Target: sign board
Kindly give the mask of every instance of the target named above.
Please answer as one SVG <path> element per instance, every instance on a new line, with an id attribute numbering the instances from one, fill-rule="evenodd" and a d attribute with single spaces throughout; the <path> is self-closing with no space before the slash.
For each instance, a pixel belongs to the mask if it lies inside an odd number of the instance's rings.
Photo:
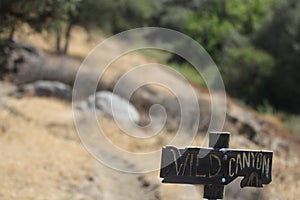
<path id="1" fill-rule="evenodd" d="M 241 187 L 260 187 L 271 182 L 272 178 L 272 163 L 273 151 L 247 150 L 220 148 L 203 148 L 189 147 L 182 150 L 172 146 L 167 146 L 162 149 L 162 155 L 160 176 L 163 178 L 163 183 L 176 183 L 199 184 L 226 185 L 235 179 L 240 176 L 244 177 L 241 183 Z"/>

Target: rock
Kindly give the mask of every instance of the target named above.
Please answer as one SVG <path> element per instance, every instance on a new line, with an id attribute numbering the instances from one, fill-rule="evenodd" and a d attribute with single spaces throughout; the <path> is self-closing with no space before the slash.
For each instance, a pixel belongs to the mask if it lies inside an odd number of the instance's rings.
<path id="1" fill-rule="evenodd" d="M 268 135 L 268 134 L 264 132 L 260 132 L 257 136 L 257 139 L 254 141 L 257 143 L 261 146 L 266 148 L 270 148 L 273 138 Z"/>
<path id="2" fill-rule="evenodd" d="M 13 40 L 5 40 L 0 43 L 0 78 L 3 79 L 9 80 L 17 84 L 22 84 L 30 82 L 37 80 L 37 77 L 40 77 L 41 69 L 44 65 L 45 61 L 44 57 L 41 51 L 33 47 L 28 45 L 20 44 Z"/>
<path id="3" fill-rule="evenodd" d="M 17 91 L 17 92 L 12 93 L 12 96 L 21 97 L 25 95 L 47 96 L 55 97 L 70 101 L 72 100 L 72 88 L 69 86 L 63 83 L 55 81 L 36 81 L 36 82 L 28 84 L 26 84 L 20 87 Z"/>
<path id="4" fill-rule="evenodd" d="M 71 56 L 65 55 L 56 55 L 42 51 L 42 50 L 29 45 L 23 44 L 13 40 L 2 40 L 0 43 L 0 80 L 3 80 L 11 82 L 17 85 L 21 85 L 31 83 L 39 80 L 56 81 L 72 86 L 73 86 L 76 78 L 76 75 L 81 64 L 80 60 Z M 76 94 L 75 98 L 80 99 L 85 98 L 94 93 L 93 87 L 96 85 L 98 90 L 112 90 L 113 88 L 110 82 L 106 82 L 102 79 L 98 80 L 99 76 L 91 69 L 84 69 L 82 72 L 80 77 L 77 77 L 77 81 L 83 79 L 83 83 L 76 89 Z"/>
<path id="5" fill-rule="evenodd" d="M 272 138 L 271 143 L 271 149 L 276 152 L 281 154 L 285 153 L 289 153 L 290 151 L 290 147 L 291 149 L 290 145 L 285 139 L 281 138 Z"/>
<path id="6" fill-rule="evenodd" d="M 141 119 L 139 125 L 143 126 L 147 125 L 152 121 L 153 121 L 160 126 L 164 126 L 166 130 L 172 132 L 176 132 L 179 128 L 179 126 L 187 132 L 193 133 L 197 123 L 195 120 L 199 114 L 195 112 L 195 102 L 197 102 L 197 99 L 193 99 L 186 96 L 182 93 L 179 93 L 177 96 L 169 91 L 165 91 L 160 88 L 156 88 L 153 86 L 144 85 L 136 90 L 130 98 L 130 100 L 137 108 L 141 114 Z M 126 93 L 127 89 L 125 84 L 119 84 L 117 92 L 120 92 L 120 96 L 127 96 L 121 92 Z M 134 79 L 132 79 L 128 81 L 134 82 Z M 182 106 L 180 104 L 179 99 L 181 99 Z M 205 114 L 202 115 L 205 116 Z"/>
<path id="7" fill-rule="evenodd" d="M 239 104 L 229 100 L 227 112 L 227 119 L 236 127 L 239 134 L 243 134 L 247 136 L 248 139 L 253 140 L 258 132 L 261 130 L 261 127 L 264 122 L 260 117 L 256 116 L 255 113 L 248 109 L 246 109 L 239 105 Z"/>
<path id="8" fill-rule="evenodd" d="M 102 92 L 98 92 L 94 95 L 90 95 L 87 100 L 77 104 L 75 107 L 84 112 L 92 111 L 94 109 L 98 114 L 111 116 L 117 119 L 117 120 L 126 121 L 132 120 L 135 122 L 139 122 L 140 118 L 140 116 L 137 110 L 131 103 L 117 95 L 111 92 L 107 91 L 100 91 Z"/>
<path id="9" fill-rule="evenodd" d="M 17 87 L 15 85 L 8 82 L 0 81 L 0 89 L 1 87 L 0 94 L 0 99 L 2 96 L 6 96 L 15 91 L 16 91 Z"/>

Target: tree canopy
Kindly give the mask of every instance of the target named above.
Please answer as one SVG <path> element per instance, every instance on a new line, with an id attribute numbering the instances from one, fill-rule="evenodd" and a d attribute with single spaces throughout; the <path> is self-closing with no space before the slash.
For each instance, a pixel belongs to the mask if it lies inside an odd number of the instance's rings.
<path id="1" fill-rule="evenodd" d="M 281 1 L 277 0 L 192 0 L 188 1 L 180 0 L 155 0 L 151 1 L 145 0 L 136 1 L 132 0 L 36 0 L 29 1 L 22 0 L 0 0 L 0 33 L 8 33 L 9 37 L 13 38 L 14 32 L 20 25 L 25 23 L 29 25 L 36 31 L 46 30 L 52 33 L 56 38 L 56 52 L 66 54 L 70 35 L 73 25 L 78 25 L 88 29 L 99 28 L 106 34 L 114 34 L 129 29 L 144 26 L 154 26 L 170 28 L 183 32 L 199 42 L 210 54 L 219 67 L 222 74 L 228 93 L 243 100 L 254 107 L 259 106 L 267 102 L 276 108 L 291 112 L 300 112 L 300 82 L 300 76 L 298 72 L 300 53 L 300 2 L 296 0 Z M 179 59 L 169 59 L 173 62 L 184 62 Z"/>

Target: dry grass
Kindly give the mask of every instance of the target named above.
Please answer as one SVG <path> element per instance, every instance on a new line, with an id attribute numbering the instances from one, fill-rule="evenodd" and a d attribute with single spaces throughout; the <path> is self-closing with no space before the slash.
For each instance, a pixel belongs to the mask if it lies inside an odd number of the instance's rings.
<path id="1" fill-rule="evenodd" d="M 71 126 L 70 107 L 55 100 L 28 98 L 20 101 L 11 99 L 8 102 L 14 110 L 21 113 L 17 115 L 8 110 L 1 108 L 0 113 L 1 126 L 0 133 L 0 150 L 1 154 L 0 159 L 0 199 L 64 199 L 77 198 L 80 193 L 79 189 L 82 183 L 89 175 L 93 170 L 95 163 L 79 143 Z M 55 130 L 55 136 L 48 126 L 49 124 L 58 125 L 65 125 Z"/>
<path id="2" fill-rule="evenodd" d="M 0 153 L 0 199 L 95 199 L 106 193 L 106 196 L 119 195 L 117 199 L 126 196 L 130 199 L 134 198 L 131 194 L 139 191 L 144 193 L 143 186 L 138 184 L 136 176 L 123 174 L 100 165 L 85 151 L 78 139 L 74 130 L 70 104 L 54 99 L 28 97 L 20 100 L 14 99 L 6 99 L 5 103 L 9 105 L 11 110 L 1 107 L 0 112 Z M 275 154 L 273 165 L 273 183 L 265 186 L 262 192 L 266 199 L 292 199 L 300 195 L 299 189 L 300 185 L 299 160 L 295 155 Z M 148 140 L 138 140 L 124 134 L 113 121 L 107 118 L 103 118 L 101 124 L 105 124 L 104 131 L 109 139 L 116 145 L 129 151 L 134 152 L 144 151 L 145 152 L 160 148 L 172 138 L 173 134 L 163 132 Z M 146 175 L 151 184 L 158 185 L 158 196 L 162 199 L 200 199 L 202 190 L 191 186 L 179 185 L 160 185 L 157 172 Z M 242 136 L 232 135 L 231 148 L 261 149 Z M 203 145 L 204 138 L 199 135 L 196 139 L 194 145 Z M 87 177 L 98 177 L 100 181 L 89 182 Z M 236 188 L 237 192 L 243 190 L 245 195 L 248 190 Z M 125 186 L 127 181 L 133 183 Z M 126 188 L 120 189 L 121 185 Z M 89 188 L 94 188 L 92 192 Z"/>

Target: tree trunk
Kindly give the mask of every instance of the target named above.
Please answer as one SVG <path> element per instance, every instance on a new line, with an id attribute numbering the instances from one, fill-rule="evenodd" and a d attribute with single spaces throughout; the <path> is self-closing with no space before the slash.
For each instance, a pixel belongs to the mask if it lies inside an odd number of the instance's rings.
<path id="1" fill-rule="evenodd" d="M 59 30 L 56 30 L 56 52 L 57 54 L 61 54 L 61 50 L 60 46 L 61 42 L 61 34 Z"/>
<path id="2" fill-rule="evenodd" d="M 70 22 L 67 27 L 67 29 L 65 35 L 65 46 L 64 44 L 63 54 L 67 54 L 68 49 L 69 45 L 70 37 L 71 30 L 73 26 L 73 24 L 74 23 Z"/>
<path id="3" fill-rule="evenodd" d="M 221 3 L 221 7 L 222 17 L 225 18 L 227 17 L 226 3 L 226 0 L 222 0 Z"/>
<path id="4" fill-rule="evenodd" d="M 13 40 L 14 35 L 15 31 L 15 26 L 12 26 L 9 34 L 9 40 Z"/>

